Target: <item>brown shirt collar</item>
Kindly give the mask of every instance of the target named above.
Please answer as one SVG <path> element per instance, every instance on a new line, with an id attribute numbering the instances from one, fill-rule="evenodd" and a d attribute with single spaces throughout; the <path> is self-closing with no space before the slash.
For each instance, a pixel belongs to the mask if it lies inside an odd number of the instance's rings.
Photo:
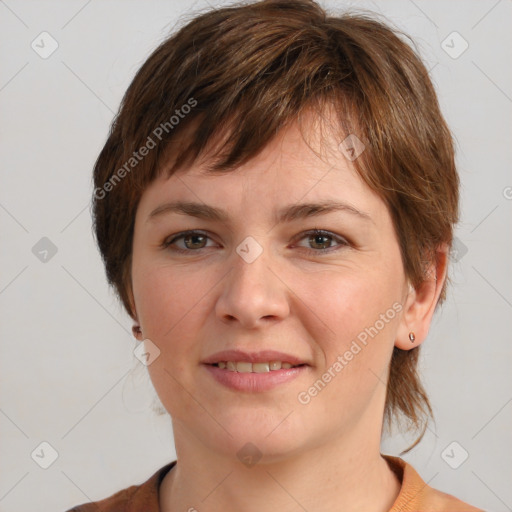
<path id="1" fill-rule="evenodd" d="M 485 512 L 482 510 L 472 506 L 451 495 L 437 490 L 427 485 L 413 467 L 401 458 L 388 455 L 383 455 L 395 473 L 402 484 L 400 492 L 389 512 Z M 160 512 L 159 505 L 159 488 L 164 477 L 177 462 L 176 460 L 156 471 L 150 478 L 140 485 L 134 485 L 118 492 L 108 498 L 99 501 L 78 506 L 67 512 Z"/>

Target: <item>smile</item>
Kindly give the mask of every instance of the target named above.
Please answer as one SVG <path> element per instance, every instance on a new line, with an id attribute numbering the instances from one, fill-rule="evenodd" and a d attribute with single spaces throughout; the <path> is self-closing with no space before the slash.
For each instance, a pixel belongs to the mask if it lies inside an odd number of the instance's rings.
<path id="1" fill-rule="evenodd" d="M 222 369 L 244 373 L 262 373 L 292 368 L 303 365 L 292 365 L 291 363 L 278 361 L 262 362 L 254 363 L 243 361 L 233 362 L 235 361 L 220 361 L 212 365 Z"/>
<path id="2" fill-rule="evenodd" d="M 301 364 L 293 367 L 290 363 L 276 361 L 259 363 L 224 361 L 211 364 L 203 364 L 204 367 L 215 381 L 225 387 L 235 391 L 250 393 L 269 391 L 292 381 L 311 368 L 306 364 Z M 282 367 L 277 368 L 278 364 Z"/>

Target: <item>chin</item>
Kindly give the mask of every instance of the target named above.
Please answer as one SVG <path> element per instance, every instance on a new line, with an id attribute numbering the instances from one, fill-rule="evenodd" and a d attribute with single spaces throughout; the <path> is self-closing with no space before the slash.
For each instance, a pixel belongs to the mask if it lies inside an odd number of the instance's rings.
<path id="1" fill-rule="evenodd" d="M 218 420 L 229 433 L 221 429 L 210 430 L 203 434 L 209 436 L 212 449 L 230 457 L 234 455 L 241 463 L 245 457 L 257 459 L 262 463 L 271 463 L 280 461 L 300 450 L 306 440 L 302 438 L 307 431 L 305 428 L 295 430 L 288 420 L 283 421 L 287 414 L 281 415 L 278 420 L 273 414 L 268 418 L 260 411 L 255 408 L 253 413 L 244 413 L 242 419 L 239 414 L 234 418 L 219 417 Z"/>

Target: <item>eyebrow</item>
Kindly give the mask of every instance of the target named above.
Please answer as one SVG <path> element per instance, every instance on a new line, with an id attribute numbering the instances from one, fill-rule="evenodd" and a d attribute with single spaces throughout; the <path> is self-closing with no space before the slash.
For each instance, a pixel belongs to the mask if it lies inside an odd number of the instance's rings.
<path id="1" fill-rule="evenodd" d="M 369 214 L 359 210 L 353 206 L 344 203 L 331 200 L 319 201 L 321 202 L 294 204 L 288 205 L 277 211 L 274 217 L 274 223 L 279 224 L 305 218 L 322 215 L 339 211 L 348 213 L 373 223 L 373 220 Z M 203 203 L 180 201 L 176 201 L 163 204 L 154 209 L 149 215 L 146 221 L 152 221 L 164 214 L 175 213 L 225 223 L 229 222 L 229 216 L 225 210 L 213 207 Z"/>

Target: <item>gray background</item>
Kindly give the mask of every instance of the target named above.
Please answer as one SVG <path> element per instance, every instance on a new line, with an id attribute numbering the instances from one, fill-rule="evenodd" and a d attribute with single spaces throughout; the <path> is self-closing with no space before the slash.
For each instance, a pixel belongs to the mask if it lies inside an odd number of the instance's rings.
<path id="1" fill-rule="evenodd" d="M 207 8 L 208 1 L 0 1 L 0 107 L 1 111 L 0 266 L 1 399 L 0 416 L 0 511 L 55 511 L 107 496 L 124 487 L 144 481 L 160 467 L 175 458 L 170 419 L 150 411 L 154 394 L 145 368 L 134 357 L 130 322 L 106 284 L 103 267 L 92 237 L 89 203 L 92 192 L 91 169 L 121 98 L 136 70 L 185 12 Z M 438 90 L 441 106 L 457 140 L 457 157 L 462 183 L 462 219 L 457 231 L 457 253 L 453 253 L 449 299 L 434 321 L 422 353 L 421 370 L 438 419 L 415 450 L 404 456 L 430 485 L 490 511 L 512 511 L 512 405 L 510 328 L 512 312 L 511 231 L 512 186 L 511 163 L 512 60 L 511 1 L 405 1 L 323 2 L 323 6 L 360 6 L 380 12 L 416 40 Z M 383 442 L 382 452 L 397 454 L 414 438 L 397 435 Z M 51 41 L 40 42 L 44 30 L 59 43 L 58 49 L 45 60 L 31 48 L 32 41 L 49 50 Z M 51 449 L 39 443 L 48 442 L 59 455 L 46 470 L 39 466 L 51 462 Z M 463 44 L 456 31 L 470 46 L 455 59 L 444 50 L 459 53 Z M 456 470 L 449 466 L 461 462 L 465 450 L 470 456 Z"/>

